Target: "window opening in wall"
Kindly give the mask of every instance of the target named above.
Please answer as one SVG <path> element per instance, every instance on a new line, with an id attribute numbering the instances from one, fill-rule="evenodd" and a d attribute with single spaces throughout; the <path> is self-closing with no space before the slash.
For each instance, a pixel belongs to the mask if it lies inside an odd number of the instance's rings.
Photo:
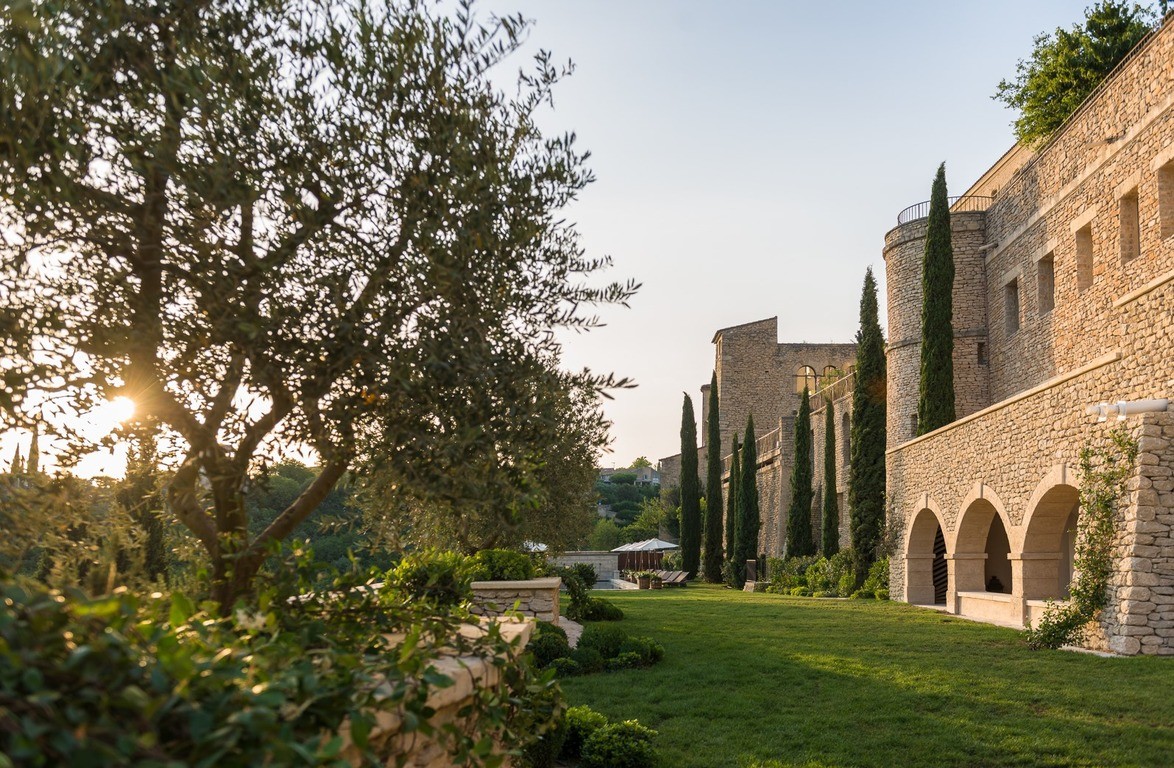
<path id="1" fill-rule="evenodd" d="M 1018 279 L 1011 280 L 1005 287 L 1004 294 L 1006 330 L 1008 335 L 1014 334 L 1019 328 L 1020 323 L 1019 316 L 1020 305 Z"/>
<path id="2" fill-rule="evenodd" d="M 1077 283 L 1078 290 L 1083 291 L 1092 285 L 1093 279 L 1093 249 L 1092 228 L 1091 223 L 1078 230 L 1075 234 Z"/>
<path id="3" fill-rule="evenodd" d="M 1160 231 L 1161 238 L 1164 239 L 1174 235 L 1174 161 L 1170 161 L 1157 170 Z"/>
<path id="4" fill-rule="evenodd" d="M 1140 226 L 1138 189 L 1134 188 L 1119 200 L 1120 254 L 1122 263 L 1126 263 L 1140 255 Z"/>
<path id="5" fill-rule="evenodd" d="M 801 394 L 805 388 L 812 392 L 816 391 L 817 374 L 813 367 L 804 365 L 799 367 L 795 375 L 795 394 Z"/>
<path id="6" fill-rule="evenodd" d="M 977 361 L 979 365 L 987 365 L 989 361 L 987 350 L 987 346 L 985 342 L 977 342 Z"/>
<path id="7" fill-rule="evenodd" d="M 1037 283 L 1038 305 L 1040 316 L 1049 312 L 1054 308 L 1054 254 L 1050 252 L 1037 262 Z"/>
<path id="8" fill-rule="evenodd" d="M 918 418 L 917 414 L 915 413 L 910 415 L 910 437 L 912 438 L 917 436 Z"/>
<path id="9" fill-rule="evenodd" d="M 850 462 L 851 430 L 850 415 L 846 411 L 841 415 L 840 434 L 842 460 L 843 466 L 848 466 Z"/>

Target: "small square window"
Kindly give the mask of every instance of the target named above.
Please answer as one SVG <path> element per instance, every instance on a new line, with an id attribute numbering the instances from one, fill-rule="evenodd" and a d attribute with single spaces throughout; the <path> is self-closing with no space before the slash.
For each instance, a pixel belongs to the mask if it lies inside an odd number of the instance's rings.
<path id="1" fill-rule="evenodd" d="M 1053 310 L 1055 304 L 1054 293 L 1054 254 L 1050 252 L 1037 262 L 1037 285 L 1038 307 L 1041 316 Z"/>
<path id="2" fill-rule="evenodd" d="M 979 365 L 989 365 L 989 360 L 986 342 L 977 342 L 977 361 Z"/>
<path id="3" fill-rule="evenodd" d="M 1018 278 L 1016 278 L 1007 283 L 1004 290 L 1005 320 L 1007 334 L 1012 335 L 1018 331 L 1020 324 L 1019 312 L 1020 308 Z"/>
<path id="4" fill-rule="evenodd" d="M 915 413 L 910 415 L 910 438 L 917 437 L 918 433 L 918 415 Z"/>

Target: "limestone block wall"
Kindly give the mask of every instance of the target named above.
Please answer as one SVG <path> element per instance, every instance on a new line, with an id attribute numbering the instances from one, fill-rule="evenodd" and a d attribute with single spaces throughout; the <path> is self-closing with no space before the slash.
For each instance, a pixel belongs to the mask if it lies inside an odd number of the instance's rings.
<path id="1" fill-rule="evenodd" d="M 716 348 L 715 370 L 717 375 L 719 394 L 719 422 L 723 446 L 731 446 L 733 434 L 744 435 L 748 417 L 752 412 L 759 430 L 774 424 L 782 411 L 784 389 L 777 366 L 776 355 L 778 343 L 777 317 L 719 330 L 714 337 Z"/>
<path id="2" fill-rule="evenodd" d="M 884 252 L 888 298 L 887 388 L 888 398 L 886 427 L 890 446 L 916 435 L 915 424 L 919 396 L 922 298 L 922 277 L 927 219 L 917 219 L 895 228 L 886 235 Z M 951 213 L 951 236 L 955 265 L 953 304 L 955 411 L 960 418 L 990 405 L 988 327 L 984 254 L 986 213 L 979 211 Z"/>
<path id="3" fill-rule="evenodd" d="M 1162 170 L 1174 157 L 1174 27 L 1169 23 L 1084 106 L 1052 140 L 1003 187 L 987 214 L 987 237 L 998 246 L 987 255 L 987 300 L 991 326 L 991 395 L 997 401 L 1078 366 L 1109 345 L 1119 332 L 1112 308 L 1116 299 L 1174 269 L 1174 251 L 1169 238 L 1173 187 L 1163 192 Z M 1019 279 L 1020 324 L 1017 331 L 1000 321 L 1006 313 L 1008 282 Z M 1046 281 L 1049 263 L 1054 276 L 1054 302 L 1041 301 L 1041 274 Z M 1129 243 L 1139 235 L 1139 248 L 1128 250 Z M 1130 205 L 1136 206 L 1137 222 L 1131 221 Z"/>
<path id="4" fill-rule="evenodd" d="M 427 705 L 436 712 L 430 722 L 438 731 L 427 735 L 415 730 L 403 733 L 402 711 L 380 711 L 375 714 L 375 723 L 369 735 L 369 747 L 390 765 L 404 766 L 408 768 L 451 768 L 459 764 L 448 753 L 443 742 L 436 736 L 447 726 L 460 730 L 470 727 L 469 705 L 480 690 L 499 690 L 504 696 L 499 660 L 472 656 L 450 656 L 437 659 L 431 668 L 453 680 L 453 685 L 443 688 L 432 687 L 427 693 Z M 511 641 L 516 653 L 520 653 L 531 636 L 534 623 L 505 621 L 498 624 L 503 638 Z M 339 732 L 343 745 L 340 754 L 351 766 L 367 765 L 365 753 L 352 742 L 350 725 L 345 723 Z M 512 758 L 505 756 L 504 766 L 513 765 Z M 468 631 L 484 632 L 477 627 L 467 627 Z"/>
<path id="5" fill-rule="evenodd" d="M 558 624 L 560 615 L 560 595 L 561 579 L 554 577 L 517 581 L 477 581 L 472 584 L 473 598 L 470 610 L 476 616 L 498 616 L 508 611 L 516 610 L 525 616 Z"/>

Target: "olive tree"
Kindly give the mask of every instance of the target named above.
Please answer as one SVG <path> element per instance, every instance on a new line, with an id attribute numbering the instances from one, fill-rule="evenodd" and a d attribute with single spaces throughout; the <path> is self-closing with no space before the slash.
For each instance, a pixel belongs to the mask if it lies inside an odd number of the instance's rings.
<path id="1" fill-rule="evenodd" d="M 293 532 L 353 464 L 399 464 L 436 451 L 476 454 L 518 483 L 534 481 L 534 466 L 494 447 L 519 438 L 495 434 L 504 407 L 511 423 L 550 424 L 569 389 L 594 392 L 620 382 L 586 373 L 553 383 L 549 375 L 560 354 L 554 329 L 594 325 L 582 307 L 626 300 L 635 285 L 588 282 L 608 260 L 585 257 L 575 229 L 560 212 L 592 178 L 572 135 L 545 137 L 534 118 L 565 71 L 541 53 L 508 96 L 493 82 L 528 28 L 520 16 L 478 20 L 470 1 L 445 12 L 408 0 L 371 4 L 327 0 L 23 1 L 0 21 L 0 210 L 3 294 L 35 344 L 10 345 L 31 375 L 21 382 L 74 409 L 119 394 L 134 399 L 138 423 L 162 430 L 175 456 L 165 492 L 167 507 L 200 542 L 210 561 L 213 595 L 225 609 L 246 592 L 272 544 Z M 305 445 L 319 454 L 318 477 L 258 535 L 250 535 L 243 491 L 248 474 L 282 445 Z M 445 476 L 455 461 L 430 473 L 414 466 L 406 475 L 456 504 L 465 490 Z"/>

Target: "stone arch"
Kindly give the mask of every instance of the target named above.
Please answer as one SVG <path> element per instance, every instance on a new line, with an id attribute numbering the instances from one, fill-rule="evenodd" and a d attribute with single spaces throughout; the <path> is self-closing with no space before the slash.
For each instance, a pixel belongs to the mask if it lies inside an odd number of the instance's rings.
<path id="1" fill-rule="evenodd" d="M 806 365 L 800 365 L 795 372 L 795 394 L 801 394 L 805 388 L 812 392 L 816 391 L 818 384 L 818 376 L 816 371 L 812 366 Z"/>
<path id="2" fill-rule="evenodd" d="M 928 605 L 945 603 L 949 587 L 944 528 L 940 507 L 928 494 L 923 494 L 908 521 L 905 531 L 905 600 L 910 603 Z"/>
<path id="3" fill-rule="evenodd" d="M 960 592 L 983 592 L 990 591 L 1012 593 L 1014 580 L 1010 556 L 1016 550 L 1010 538 L 1012 528 L 1004 505 L 992 488 L 979 481 L 962 502 L 959 519 L 954 534 L 951 555 L 955 566 L 953 570 L 953 589 Z"/>
<path id="4" fill-rule="evenodd" d="M 1072 574 L 1079 506 L 1078 474 L 1066 465 L 1061 464 L 1051 468 L 1035 489 L 1028 505 L 1023 530 L 1023 545 L 1020 552 L 1022 594 L 1025 599 L 1067 598 Z"/>

